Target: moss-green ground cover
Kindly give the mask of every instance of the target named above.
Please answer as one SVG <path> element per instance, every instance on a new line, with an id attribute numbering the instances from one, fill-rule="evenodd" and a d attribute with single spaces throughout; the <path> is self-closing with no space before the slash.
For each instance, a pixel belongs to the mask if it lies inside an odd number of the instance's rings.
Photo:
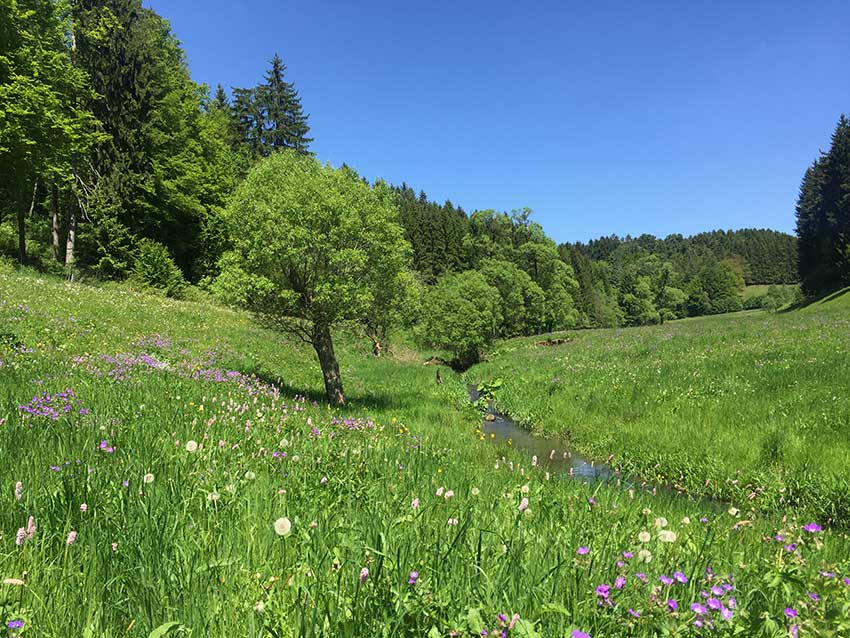
<path id="1" fill-rule="evenodd" d="M 172 302 L 119 289 L 97 289 L 11 273 L 0 275 L 0 620 L 8 636 L 148 636 L 152 633 L 203 636 L 566 636 L 839 635 L 850 630 L 850 565 L 846 535 L 784 509 L 785 518 L 741 510 L 717 511 L 687 499 L 551 479 L 514 450 L 479 441 L 480 415 L 467 406 L 464 379 L 444 370 L 442 386 L 415 353 L 378 360 L 367 355 L 367 346 L 343 336 L 338 346 L 350 406 L 332 412 L 320 401 L 321 378 L 311 350 L 257 327 L 243 314 L 198 304 Z M 638 377 L 605 373 L 614 355 L 605 333 L 581 333 L 569 352 L 586 348 L 582 361 L 589 386 L 606 390 L 581 413 L 596 419 L 606 399 L 647 417 L 657 383 L 639 391 Z M 753 315 L 758 339 L 785 344 L 808 371 L 839 367 L 836 317 L 814 313 L 782 327 L 766 315 Z M 724 396 L 737 406 L 752 395 L 715 376 L 710 342 L 694 347 L 689 397 L 677 397 L 677 409 L 694 419 Z M 783 410 L 817 425 L 837 415 L 846 395 L 833 400 L 826 386 L 841 389 L 835 376 L 808 398 L 808 412 L 792 401 L 758 413 L 763 424 Z M 790 353 L 778 347 L 770 358 L 761 350 L 758 388 L 788 386 Z M 635 355 L 672 366 L 643 329 L 620 333 Z M 730 360 L 746 360 L 754 332 L 735 334 L 734 323 L 720 323 L 731 344 Z M 689 324 L 704 332 L 706 324 L 685 322 L 660 328 L 658 334 L 690 342 Z M 506 357 L 543 366 L 533 348 L 521 345 Z M 531 396 L 557 397 L 563 383 L 551 378 Z M 521 366 L 498 395 L 507 404 L 513 385 L 531 374 Z M 594 372 L 586 339 L 599 341 L 598 371 Z M 606 428 L 598 428 L 600 450 L 618 442 Z M 718 427 L 732 456 L 742 447 Z M 561 365 L 568 350 L 546 349 Z M 818 324 L 826 347 L 807 333 Z M 481 374 L 501 372 L 497 358 Z"/>

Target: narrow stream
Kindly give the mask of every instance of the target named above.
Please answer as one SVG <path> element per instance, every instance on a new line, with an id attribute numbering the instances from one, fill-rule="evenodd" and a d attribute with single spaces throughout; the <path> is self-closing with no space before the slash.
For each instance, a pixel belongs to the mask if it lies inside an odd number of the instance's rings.
<path id="1" fill-rule="evenodd" d="M 614 471 L 607 465 L 590 462 L 569 450 L 564 448 L 564 443 L 555 439 L 549 439 L 533 435 L 506 416 L 498 413 L 491 402 L 488 405 L 486 414 L 492 417 L 485 417 L 482 428 L 487 440 L 494 442 L 504 442 L 509 441 L 512 447 L 525 453 L 533 459 L 537 458 L 537 465 L 542 467 L 554 475 L 565 475 L 584 482 L 609 481 L 616 479 Z M 475 385 L 468 385 L 468 392 L 472 402 L 476 402 L 480 395 Z"/>

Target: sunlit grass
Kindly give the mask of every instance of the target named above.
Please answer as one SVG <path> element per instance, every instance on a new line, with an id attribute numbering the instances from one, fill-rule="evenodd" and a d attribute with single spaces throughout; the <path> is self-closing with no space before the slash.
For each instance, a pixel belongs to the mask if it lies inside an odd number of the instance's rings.
<path id="1" fill-rule="evenodd" d="M 498 447 L 479 440 L 480 414 L 468 406 L 464 379 L 443 368 L 443 385 L 434 383 L 434 368 L 401 347 L 396 358 L 374 359 L 365 343 L 340 334 L 338 348 L 350 406 L 332 411 L 321 402 L 321 377 L 310 348 L 257 327 L 245 314 L 200 304 L 172 302 L 119 289 L 96 289 L 16 274 L 0 275 L 0 459 L 0 585 L 0 617 L 9 636 L 147 636 L 155 630 L 204 636 L 484 636 L 568 636 L 578 630 L 594 636 L 705 635 L 694 622 L 713 623 L 716 634 L 786 636 L 795 623 L 802 631 L 845 630 L 850 603 L 848 543 L 841 532 L 802 530 L 809 519 L 765 517 L 742 506 L 733 511 L 671 496 L 553 479 L 508 445 Z M 640 419 L 650 412 L 639 401 L 655 392 L 623 377 L 630 399 L 614 394 L 618 406 Z M 582 372 L 591 384 L 604 384 L 612 350 L 601 347 L 595 369 L 587 352 Z M 636 359 L 660 356 L 639 331 L 619 333 Z M 689 381 L 704 396 L 733 385 L 711 385 L 704 374 Z M 582 414 L 605 414 L 604 396 L 585 404 Z M 537 385 L 527 398 L 559 396 Z M 764 372 L 782 387 L 781 366 Z M 602 343 L 614 333 L 581 333 Z M 522 370 L 506 382 L 505 390 L 530 373 Z M 600 440 L 609 446 L 618 440 L 600 428 Z M 793 620 L 783 613 L 787 606 L 800 612 Z M 27 521 L 32 515 L 36 530 L 28 538 Z"/>

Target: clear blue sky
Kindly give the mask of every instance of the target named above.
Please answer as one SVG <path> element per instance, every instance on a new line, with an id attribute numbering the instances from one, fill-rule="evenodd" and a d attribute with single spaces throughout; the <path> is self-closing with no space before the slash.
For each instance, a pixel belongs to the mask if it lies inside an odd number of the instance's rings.
<path id="1" fill-rule="evenodd" d="M 633 2 L 445 2 L 218 0 L 145 0 L 168 20 L 186 49 L 194 80 L 213 86 L 252 86 L 260 82 L 274 52 L 280 53 L 310 115 L 316 156 L 337 166 L 345 161 L 368 178 L 407 183 L 440 201 L 449 198 L 467 210 L 528 208 L 556 241 L 586 240 L 604 234 L 686 234 L 718 228 L 766 227 L 793 232 L 796 194 L 805 167 L 826 147 L 840 112 L 850 113 L 850 1 L 812 2 Z"/>

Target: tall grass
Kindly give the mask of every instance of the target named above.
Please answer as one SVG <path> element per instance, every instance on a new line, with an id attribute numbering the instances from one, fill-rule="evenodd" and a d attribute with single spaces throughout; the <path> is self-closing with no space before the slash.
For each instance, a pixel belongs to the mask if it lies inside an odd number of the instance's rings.
<path id="1" fill-rule="evenodd" d="M 242 313 L 111 289 L 97 289 L 15 274 L 0 274 L 0 535 L 0 617 L 9 636 L 435 636 L 706 635 L 788 635 L 794 626 L 807 633 L 850 631 L 850 566 L 845 535 L 812 527 L 789 510 L 785 520 L 741 510 L 719 511 L 685 498 L 556 480 L 508 445 L 498 447 L 480 440 L 480 414 L 467 404 L 464 379 L 444 370 L 442 386 L 414 355 L 375 360 L 357 340 L 340 334 L 339 355 L 351 405 L 334 411 L 321 402 L 321 380 L 311 350 L 257 327 Z"/>

